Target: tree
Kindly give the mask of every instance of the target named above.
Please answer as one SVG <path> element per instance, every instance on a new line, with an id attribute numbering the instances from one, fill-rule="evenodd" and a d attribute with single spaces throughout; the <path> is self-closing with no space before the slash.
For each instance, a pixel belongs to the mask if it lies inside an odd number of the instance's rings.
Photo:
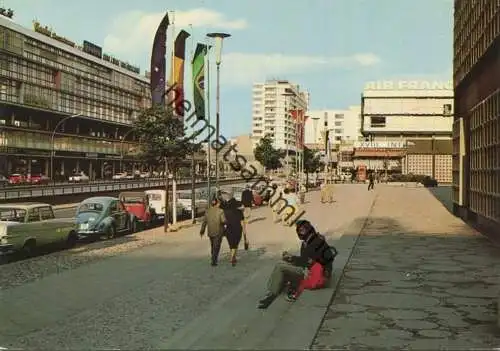
<path id="1" fill-rule="evenodd" d="M 260 140 L 258 145 L 255 147 L 254 152 L 255 159 L 267 170 L 274 170 L 282 167 L 281 160 L 283 155 L 282 151 L 278 150 L 274 148 L 272 138 L 268 135 Z"/>
<path id="2" fill-rule="evenodd" d="M 309 179 L 308 177 L 309 173 L 314 173 L 320 169 L 323 165 L 323 163 L 319 154 L 314 152 L 310 149 L 306 147 L 304 147 L 303 154 L 304 170 L 306 173 L 306 184 L 309 184 Z"/>
<path id="3" fill-rule="evenodd" d="M 135 121 L 133 126 L 136 134 L 139 138 L 141 158 L 153 164 L 163 164 L 167 159 L 168 168 L 174 175 L 179 166 L 185 162 L 186 158 L 199 150 L 201 146 L 190 141 L 185 135 L 185 127 L 182 120 L 174 116 L 172 108 L 153 107 L 143 111 Z"/>

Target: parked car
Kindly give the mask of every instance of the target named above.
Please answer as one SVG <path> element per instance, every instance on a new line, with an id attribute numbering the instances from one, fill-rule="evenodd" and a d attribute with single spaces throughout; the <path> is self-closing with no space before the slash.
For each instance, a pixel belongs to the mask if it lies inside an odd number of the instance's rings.
<path id="1" fill-rule="evenodd" d="M 0 187 L 5 187 L 9 185 L 10 184 L 9 179 L 2 175 L 0 175 Z"/>
<path id="2" fill-rule="evenodd" d="M 119 194 L 120 201 L 124 204 L 126 211 L 133 215 L 138 222 L 140 224 L 145 227 L 149 227 L 153 226 L 156 221 L 156 214 L 153 208 L 151 208 L 147 194 L 143 191 L 138 191 L 134 192 L 124 192 Z"/>
<path id="3" fill-rule="evenodd" d="M 18 185 L 25 184 L 26 182 L 26 178 L 24 175 L 17 173 L 13 174 L 12 173 L 9 177 L 9 183 L 12 185 Z"/>
<path id="4" fill-rule="evenodd" d="M 0 253 L 7 253 L 22 251 L 27 255 L 32 255 L 38 247 L 47 245 L 64 243 L 69 247 L 74 246 L 77 241 L 75 222 L 74 218 L 55 218 L 53 209 L 51 205 L 42 203 L 19 203 L 15 204 L 0 204 Z"/>
<path id="5" fill-rule="evenodd" d="M 109 239 L 116 237 L 119 234 L 124 234 L 128 232 L 135 232 L 137 229 L 137 220 L 134 215 L 129 213 L 122 202 L 118 198 L 112 197 L 104 197 L 92 197 L 85 200 L 78 206 L 76 214 L 77 234 L 79 238 L 100 237 L 105 237 Z"/>
<path id="6" fill-rule="evenodd" d="M 153 210 L 158 220 L 164 219 L 165 213 L 165 200 L 166 194 L 165 190 L 161 189 L 152 189 L 150 190 L 146 190 L 145 193 L 148 197 L 150 206 Z M 178 200 L 176 204 L 177 212 L 177 217 L 180 217 L 185 211 L 183 204 Z M 172 210 L 173 206 L 172 201 L 169 201 L 169 209 L 168 214 L 170 219 L 172 219 L 173 212 Z"/>
<path id="7" fill-rule="evenodd" d="M 191 191 L 180 191 L 177 195 L 178 203 L 182 204 L 184 211 L 184 215 L 191 215 L 193 210 L 192 205 L 192 200 Z M 195 193 L 195 207 L 194 212 L 196 217 L 204 213 L 208 206 L 208 202 L 205 196 L 200 191 L 196 190 Z"/>
<path id="8" fill-rule="evenodd" d="M 89 182 L 90 180 L 89 176 L 88 176 L 83 172 L 82 172 L 78 174 L 75 174 L 69 177 L 69 182 L 81 183 L 84 182 Z"/>
<path id="9" fill-rule="evenodd" d="M 49 184 L 50 180 L 50 178 L 42 174 L 28 174 L 26 178 L 26 181 L 31 184 L 41 184 L 39 185 L 45 184 Z"/>
<path id="10" fill-rule="evenodd" d="M 119 180 L 132 179 L 135 177 L 132 175 L 128 175 L 128 173 L 126 172 L 122 172 L 114 175 L 112 177 L 113 180 Z"/>

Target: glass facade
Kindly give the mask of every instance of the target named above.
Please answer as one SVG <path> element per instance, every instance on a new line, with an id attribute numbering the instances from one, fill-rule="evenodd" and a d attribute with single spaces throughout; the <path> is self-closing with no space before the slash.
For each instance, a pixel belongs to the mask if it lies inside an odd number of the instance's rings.
<path id="1" fill-rule="evenodd" d="M 500 78 L 500 17 L 500 1 L 479 1 L 455 0 L 454 23 L 454 70 L 455 104 L 453 177 L 455 213 L 461 216 L 493 229 L 493 233 L 497 232 L 500 225 Z"/>
<path id="2" fill-rule="evenodd" d="M 117 159 L 128 157 L 127 161 L 133 162 L 133 150 L 137 150 L 137 145 L 133 140 L 133 133 L 129 133 L 131 121 L 145 108 L 149 107 L 151 102 L 149 79 L 138 74 L 136 69 L 129 69 L 121 62 L 115 67 L 104 56 L 98 57 L 89 55 L 69 40 L 57 40 L 20 26 L 0 17 L 0 158 L 0 173 L 13 173 L 17 167 L 11 165 L 18 157 L 16 149 L 31 155 L 36 154 L 43 158 L 37 162 L 46 163 L 52 149 L 55 149 L 56 167 L 64 171 L 63 166 L 58 166 L 65 157 L 85 159 L 87 154 L 103 161 L 93 167 L 98 168 L 109 163 L 109 159 L 113 157 Z M 80 115 L 61 122 L 65 118 L 72 115 Z M 52 133 L 58 127 L 52 144 Z M 79 168 L 73 164 L 65 167 Z"/>

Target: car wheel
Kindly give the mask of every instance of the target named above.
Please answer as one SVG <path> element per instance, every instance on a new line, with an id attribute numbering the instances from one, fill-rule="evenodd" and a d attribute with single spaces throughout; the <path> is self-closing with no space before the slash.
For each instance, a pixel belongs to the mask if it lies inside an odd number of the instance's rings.
<path id="1" fill-rule="evenodd" d="M 70 232 L 66 240 L 66 247 L 68 248 L 72 248 L 76 246 L 78 239 L 78 237 L 76 233 L 72 231 L 73 232 Z"/>
<path id="2" fill-rule="evenodd" d="M 23 245 L 22 249 L 22 253 L 24 257 L 32 257 L 35 255 L 36 251 L 36 242 L 34 239 L 30 239 Z"/>
<path id="3" fill-rule="evenodd" d="M 110 226 L 107 230 L 106 237 L 108 239 L 112 239 L 116 237 L 116 230 L 114 225 Z"/>

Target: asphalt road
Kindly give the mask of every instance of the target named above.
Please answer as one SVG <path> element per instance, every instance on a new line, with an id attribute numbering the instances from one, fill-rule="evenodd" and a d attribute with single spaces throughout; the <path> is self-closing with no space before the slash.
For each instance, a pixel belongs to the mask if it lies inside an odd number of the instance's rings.
<path id="1" fill-rule="evenodd" d="M 115 240 L 116 244 L 106 241 L 51 256 L 42 257 L 48 268 L 35 267 L 36 259 L 2 267 L 16 273 L 16 279 L 5 274 L 2 278 L 2 298 L 0 320 L 0 339 L 3 347 L 33 349 L 275 349 L 303 349 L 313 336 L 308 325 L 318 324 L 321 317 L 316 308 L 303 309 L 300 305 L 305 299 L 294 307 L 281 298 L 267 311 L 256 310 L 256 303 L 265 291 L 266 281 L 282 249 L 296 251 L 298 242 L 293 228 L 273 223 L 268 208 L 263 207 L 252 211 L 252 221 L 248 230 L 251 249 L 247 252 L 241 252 L 238 265 L 234 267 L 228 264 L 227 247 L 224 243 L 219 267 L 209 267 L 209 239 L 199 237 L 199 225 L 167 235 L 159 228 Z M 343 234 L 343 229 L 356 217 L 365 217 L 368 213 L 374 197 L 364 186 L 348 185 L 337 188 L 337 203 L 320 205 L 318 192 L 308 194 L 309 203 L 305 205 L 306 215 L 333 244 Z M 21 283 L 19 275 L 37 274 L 37 278 Z M 140 247 L 142 241 L 149 241 L 149 245 Z M 299 321 L 303 324 L 301 329 L 296 330 Z M 18 280 L 15 286 L 9 286 L 14 280 Z"/>

